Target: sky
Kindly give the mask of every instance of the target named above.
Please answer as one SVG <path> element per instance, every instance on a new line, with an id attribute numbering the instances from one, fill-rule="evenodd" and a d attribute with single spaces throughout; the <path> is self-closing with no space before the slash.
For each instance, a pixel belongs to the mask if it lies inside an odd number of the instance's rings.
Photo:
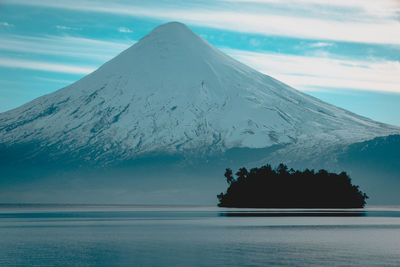
<path id="1" fill-rule="evenodd" d="M 0 112 L 10 110 L 38 97 L 53 92 L 74 82 L 91 72 L 136 42 L 158 25 L 171 21 L 181 21 L 213 45 L 240 61 L 293 87 L 330 103 L 375 120 L 400 126 L 400 0 L 220 0 L 173 1 L 169 0 L 126 1 L 88 0 L 0 0 Z"/>

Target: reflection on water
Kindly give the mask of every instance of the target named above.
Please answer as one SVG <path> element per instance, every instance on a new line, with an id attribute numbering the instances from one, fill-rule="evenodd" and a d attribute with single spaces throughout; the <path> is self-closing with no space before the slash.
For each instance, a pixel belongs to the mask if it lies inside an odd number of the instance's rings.
<path id="1" fill-rule="evenodd" d="M 327 265 L 358 266 L 371 265 L 400 266 L 400 209 L 396 207 L 374 207 L 363 210 L 279 210 L 231 209 L 211 207 L 201 207 L 106 205 L 0 205 L 0 266 L 25 266 L 29 265 L 52 266 L 119 266 L 258 266 L 279 265 L 314 266 Z"/>
<path id="2" fill-rule="evenodd" d="M 220 216 L 241 217 L 349 217 L 366 216 L 367 212 L 363 211 L 325 211 L 320 210 L 316 211 L 264 211 L 260 212 L 254 211 L 240 212 L 220 212 L 219 214 Z"/>

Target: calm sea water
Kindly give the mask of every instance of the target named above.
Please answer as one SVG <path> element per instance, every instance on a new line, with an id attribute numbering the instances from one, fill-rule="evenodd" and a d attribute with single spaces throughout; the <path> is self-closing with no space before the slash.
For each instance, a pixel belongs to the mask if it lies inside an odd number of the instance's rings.
<path id="1" fill-rule="evenodd" d="M 364 211 L 356 210 L 347 211 L 295 210 L 247 210 L 223 209 L 212 207 L 127 206 L 52 205 L 0 205 L 0 266 L 174 266 L 268 266 L 272 265 L 319 266 L 400 266 L 400 207 L 371 207 Z"/>

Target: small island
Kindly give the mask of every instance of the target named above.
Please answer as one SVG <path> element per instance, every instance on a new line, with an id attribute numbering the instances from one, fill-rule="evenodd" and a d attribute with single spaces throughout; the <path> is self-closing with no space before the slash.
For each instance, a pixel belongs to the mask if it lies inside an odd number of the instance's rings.
<path id="1" fill-rule="evenodd" d="M 274 169 L 269 165 L 263 166 L 259 168 L 254 168 L 249 171 L 245 168 L 240 168 L 236 174 L 236 178 L 232 177 L 232 169 L 226 169 L 225 176 L 229 186 L 225 194 L 223 193 L 217 195 L 219 202 L 218 206 L 223 207 L 250 208 L 363 208 L 366 203 L 367 195 L 359 190 L 359 186 L 352 185 L 350 178 L 345 171 L 338 174 L 328 172 L 322 169 L 317 172 L 307 169 L 303 171 L 290 169 L 285 165 L 281 163 L 278 167 Z"/>

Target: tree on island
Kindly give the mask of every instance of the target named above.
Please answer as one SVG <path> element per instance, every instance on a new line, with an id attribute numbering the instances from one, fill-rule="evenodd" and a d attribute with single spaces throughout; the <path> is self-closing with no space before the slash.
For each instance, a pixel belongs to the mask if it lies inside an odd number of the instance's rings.
<path id="1" fill-rule="evenodd" d="M 225 176 L 227 182 L 229 186 L 225 194 L 223 193 L 217 195 L 219 202 L 218 206 L 223 207 L 254 208 L 361 208 L 365 206 L 368 196 L 359 190 L 359 186 L 352 185 L 350 178 L 345 171 L 338 174 L 328 172 L 322 169 L 317 172 L 307 169 L 303 171 L 290 169 L 285 165 L 281 163 L 278 167 L 274 169 L 269 165 L 263 166 L 259 168 L 254 168 L 249 171 L 245 168 L 240 168 L 236 174 L 236 178 L 233 177 L 233 173 L 231 169 L 226 169 Z"/>

